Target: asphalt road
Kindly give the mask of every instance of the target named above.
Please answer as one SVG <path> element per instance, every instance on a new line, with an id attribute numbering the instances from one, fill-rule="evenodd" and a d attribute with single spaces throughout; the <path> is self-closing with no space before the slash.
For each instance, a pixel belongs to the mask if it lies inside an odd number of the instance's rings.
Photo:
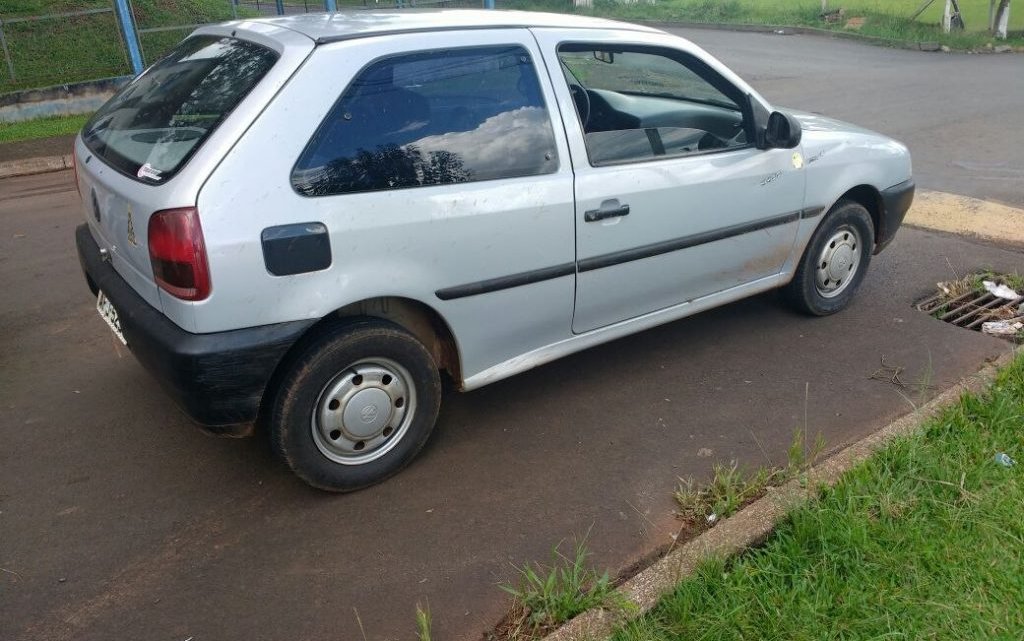
<path id="1" fill-rule="evenodd" d="M 844 120 L 890 135 L 907 144 L 912 151 L 916 180 L 924 188 L 1001 201 L 1021 208 L 1024 204 L 1024 56 L 1011 54 L 928 53 L 868 46 L 851 41 L 813 36 L 746 34 L 722 31 L 672 30 L 704 47 L 747 80 L 773 104 L 819 113 Z"/>
<path id="2" fill-rule="evenodd" d="M 606 345 L 474 392 L 447 396 L 435 437 L 412 467 L 385 484 L 352 495 L 332 496 L 310 490 L 274 461 L 261 441 L 210 439 L 192 427 L 97 318 L 74 256 L 72 232 L 81 215 L 70 175 L 65 172 L 0 182 L 0 439 L 0 639 L 168 639 L 412 639 L 415 603 L 430 603 L 436 639 L 476 639 L 500 617 L 509 601 L 495 585 L 515 578 L 510 564 L 546 558 L 557 541 L 590 530 L 595 563 L 616 570 L 669 539 L 673 529 L 671 492 L 679 475 L 707 476 L 714 461 L 781 462 L 792 431 L 805 423 L 834 449 L 870 432 L 918 403 L 926 393 L 870 379 L 882 359 L 905 368 L 904 381 L 944 387 L 1009 348 L 999 340 L 942 324 L 910 307 L 939 280 L 980 267 L 1024 271 L 1022 254 L 943 235 L 905 229 L 891 248 L 877 257 L 856 303 L 845 314 L 813 320 L 789 312 L 773 295 L 762 296 Z M 855 120 L 907 140 L 928 139 L 930 129 L 902 113 L 910 104 L 867 87 L 852 92 L 843 73 L 819 73 L 829 61 L 896 84 L 902 67 L 910 87 L 939 56 L 862 47 L 829 40 L 700 32 L 698 39 L 759 84 L 770 99 Z M 999 180 L 965 180 L 945 189 L 1019 202 L 1021 194 Z M 946 164 L 940 144 L 931 159 L 916 155 L 919 178 L 934 187 Z M 947 127 L 967 127 L 978 106 L 967 99 L 947 102 Z M 963 158 L 980 159 L 999 138 L 965 136 L 956 149 Z M 844 91 L 863 108 L 838 110 Z M 883 106 L 890 99 L 904 109 L 889 119 Z"/>

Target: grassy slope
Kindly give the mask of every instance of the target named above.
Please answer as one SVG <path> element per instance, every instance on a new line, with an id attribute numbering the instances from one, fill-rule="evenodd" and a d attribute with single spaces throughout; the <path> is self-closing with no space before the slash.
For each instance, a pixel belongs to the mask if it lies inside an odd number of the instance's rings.
<path id="1" fill-rule="evenodd" d="M 89 115 L 39 119 L 28 121 L 12 123 L 0 123 L 0 143 L 19 141 L 76 134 L 84 125 Z"/>
<path id="2" fill-rule="evenodd" d="M 1024 523 L 1024 357 L 1017 358 L 984 397 L 970 395 L 929 423 L 921 434 L 897 441 L 849 474 L 834 488 L 823 492 L 818 501 L 796 510 L 762 547 L 729 562 L 710 562 L 649 614 L 619 631 L 615 641 L 653 641 L 675 639 L 955 639 L 959 640 L 1018 639 L 1024 632 Z M 999 451 L 1023 462 L 1008 468 L 993 461 Z"/>
<path id="3" fill-rule="evenodd" d="M 130 67 L 113 13 L 108 13 L 36 22 L 7 24 L 4 28 L 17 75 L 12 81 L 6 64 L 0 64 L 0 92 L 127 74 Z M 597 0 L 597 13 L 631 19 L 651 19 L 805 25 L 822 26 L 817 16 L 820 9 L 820 0 L 658 0 L 654 3 L 623 4 L 607 0 Z M 971 33 L 943 35 L 933 26 L 940 19 L 942 1 L 937 0 L 915 24 L 905 21 L 918 5 L 918 0 L 829 0 L 829 6 L 842 6 L 850 16 L 865 15 L 869 22 L 860 30 L 866 34 L 911 41 L 938 40 L 958 48 L 978 47 L 992 39 L 976 30 L 983 30 L 987 22 L 987 0 L 961 0 L 961 6 Z M 133 0 L 137 24 L 141 28 L 196 24 L 230 19 L 232 15 L 230 0 Z M 109 0 L 4 0 L 0 9 L 0 19 L 112 6 Z M 152 62 L 187 34 L 190 29 L 185 28 L 141 35 L 141 44 L 146 62 Z M 570 0 L 500 0 L 499 6 L 571 11 Z M 1011 29 L 1024 30 L 1024 11 L 1018 10 L 1011 15 Z M 362 4 L 361 0 L 342 0 L 339 5 Z M 1016 37 L 1010 44 L 1024 45 L 1024 38 Z M 286 4 L 300 6 L 299 0 L 286 0 Z"/>
<path id="4" fill-rule="evenodd" d="M 0 61 L 0 92 L 129 74 L 130 67 L 114 13 L 107 13 L 4 25 L 4 31 L 14 64 L 16 77 L 12 82 L 7 66 Z M 141 28 L 220 21 L 232 18 L 230 0 L 133 0 L 137 25 Z M 111 6 L 110 0 L 6 0 L 0 7 L 0 18 L 48 14 Z M 150 63 L 188 33 L 188 28 L 141 35 L 141 43 L 146 60 Z"/>
<path id="5" fill-rule="evenodd" d="M 627 4 L 606 0 L 595 0 L 594 13 L 610 17 L 677 21 L 809 26 L 824 28 L 842 29 L 845 23 L 825 24 L 819 18 L 821 0 L 657 0 L 652 4 L 643 1 Z M 917 42 L 936 41 L 961 49 L 979 47 L 988 42 L 1000 43 L 987 34 L 987 0 L 964 0 L 960 3 L 969 31 L 943 34 L 937 25 L 941 17 L 941 0 L 937 0 L 916 22 L 906 20 L 919 6 L 918 0 L 829 0 L 829 7 L 843 7 L 847 17 L 862 16 L 867 20 L 860 33 L 884 38 Z M 500 6 L 553 11 L 574 11 L 567 3 L 560 0 L 504 0 Z M 1011 12 L 1011 30 L 1024 30 L 1024 11 Z M 1024 45 L 1024 37 L 1012 37 L 1009 44 Z M 590 10 L 577 9 L 585 13 Z"/>

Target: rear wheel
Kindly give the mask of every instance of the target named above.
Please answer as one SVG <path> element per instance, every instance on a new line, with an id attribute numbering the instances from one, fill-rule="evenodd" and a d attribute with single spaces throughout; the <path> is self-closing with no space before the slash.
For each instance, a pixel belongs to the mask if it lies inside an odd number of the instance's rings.
<path id="1" fill-rule="evenodd" d="M 423 447 L 434 427 L 441 399 L 440 373 L 426 348 L 401 327 L 378 319 L 358 319 L 326 329 L 307 342 L 291 362 L 275 397 L 270 420 L 271 439 L 277 452 L 298 476 L 314 487 L 332 491 L 352 491 L 380 482 L 406 466 Z"/>
<path id="2" fill-rule="evenodd" d="M 794 278 L 784 290 L 787 299 L 799 310 L 809 314 L 821 316 L 832 314 L 842 310 L 849 304 L 863 280 L 871 259 L 871 252 L 874 245 L 874 230 L 870 215 L 864 207 L 857 202 L 839 201 L 827 215 L 813 235 L 797 268 Z"/>

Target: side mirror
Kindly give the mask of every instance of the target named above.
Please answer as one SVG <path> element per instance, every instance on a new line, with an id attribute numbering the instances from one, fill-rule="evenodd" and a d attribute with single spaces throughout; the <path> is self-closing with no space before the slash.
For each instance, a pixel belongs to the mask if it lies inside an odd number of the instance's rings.
<path id="1" fill-rule="evenodd" d="M 789 149 L 795 147 L 801 142 L 802 130 L 800 123 L 794 116 L 781 112 L 775 111 L 770 114 L 764 134 L 764 140 L 767 147 Z"/>

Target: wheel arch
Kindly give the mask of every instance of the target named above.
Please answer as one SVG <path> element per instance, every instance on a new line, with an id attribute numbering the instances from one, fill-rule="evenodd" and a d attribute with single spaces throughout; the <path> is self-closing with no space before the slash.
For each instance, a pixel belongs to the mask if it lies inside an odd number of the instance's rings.
<path id="1" fill-rule="evenodd" d="M 880 191 L 870 184 L 861 184 L 847 190 L 834 201 L 825 212 L 831 211 L 839 203 L 845 201 L 855 202 L 863 206 L 868 212 L 872 222 L 874 235 L 874 243 L 877 247 L 877 240 L 884 231 L 882 227 L 884 206 Z"/>
<path id="2" fill-rule="evenodd" d="M 447 373 L 458 388 L 462 388 L 463 382 L 460 350 L 453 331 L 447 321 L 432 307 L 414 299 L 398 296 L 387 296 L 367 299 L 346 305 L 324 316 L 305 331 L 280 360 L 265 389 L 260 404 L 258 422 L 262 422 L 283 377 L 298 350 L 313 337 L 335 328 L 347 319 L 364 318 L 378 318 L 392 322 L 409 332 L 424 345 L 441 371 Z"/>

